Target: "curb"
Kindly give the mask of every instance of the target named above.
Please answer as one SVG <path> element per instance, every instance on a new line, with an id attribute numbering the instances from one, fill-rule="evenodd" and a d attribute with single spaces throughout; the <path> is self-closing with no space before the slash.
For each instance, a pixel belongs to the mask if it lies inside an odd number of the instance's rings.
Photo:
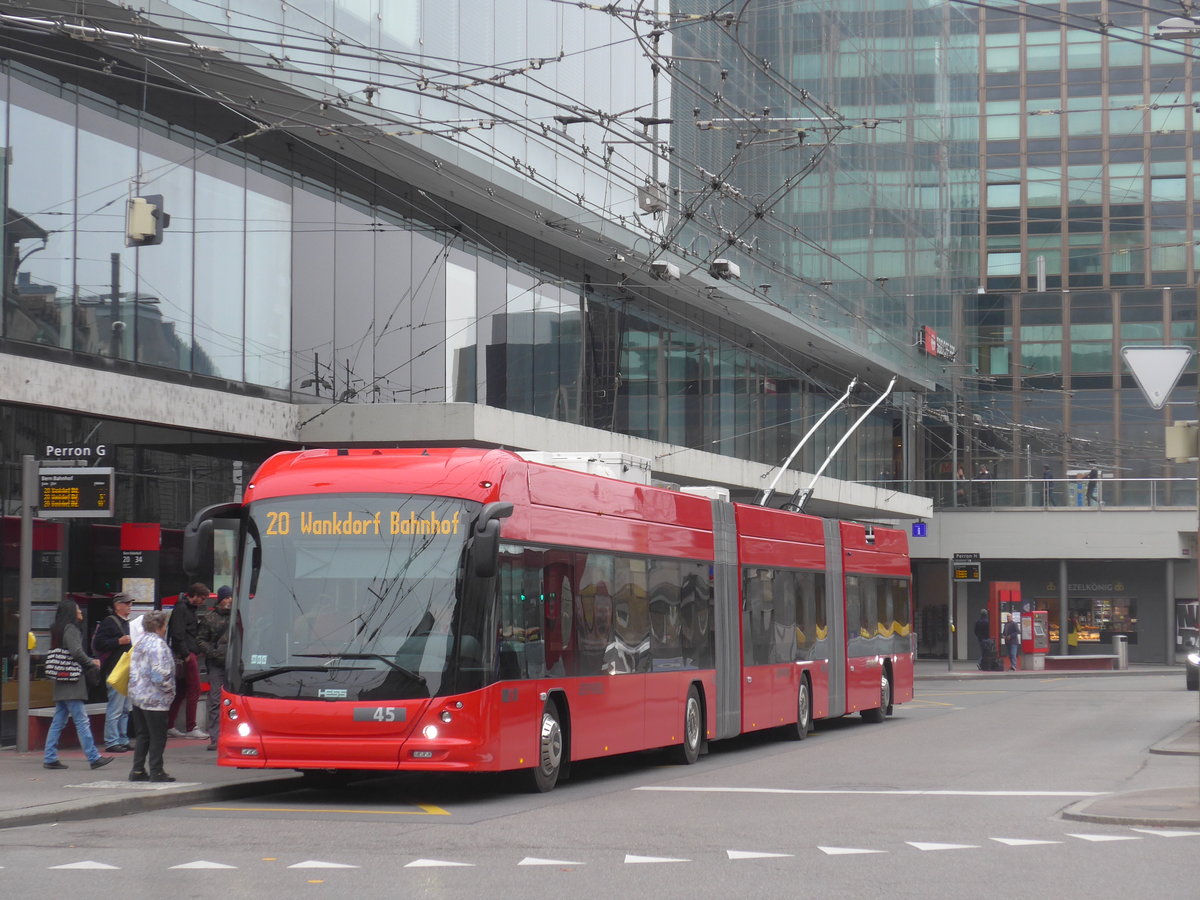
<path id="1" fill-rule="evenodd" d="M 204 801 L 237 799 L 263 793 L 279 793 L 300 787 L 303 783 L 302 776 L 289 775 L 282 778 L 248 781 L 230 784 L 138 794 L 94 802 L 73 800 L 64 802 L 63 806 L 20 810 L 0 813 L 0 830 L 35 825 L 115 817 L 178 807 Z"/>
<path id="2" fill-rule="evenodd" d="M 1113 795 L 1079 802 L 1065 808 L 1060 814 L 1063 819 L 1092 823 L 1147 827 L 1184 828 L 1192 829 L 1200 827 L 1200 807 L 1195 799 L 1181 802 L 1177 798 L 1189 792 L 1195 797 L 1195 788 L 1185 789 L 1167 789 L 1160 791 L 1138 792 L 1125 795 Z M 1162 796 L 1158 798 L 1147 796 L 1147 800 L 1154 803 L 1154 813 L 1123 812 L 1105 813 L 1088 811 L 1092 805 L 1128 801 L 1139 794 Z"/>

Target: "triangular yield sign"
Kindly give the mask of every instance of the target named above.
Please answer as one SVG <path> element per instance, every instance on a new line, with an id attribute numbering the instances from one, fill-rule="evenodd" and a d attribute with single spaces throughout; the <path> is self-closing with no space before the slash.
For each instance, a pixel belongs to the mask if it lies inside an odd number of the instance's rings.
<path id="1" fill-rule="evenodd" d="M 1193 352 L 1188 346 L 1127 346 L 1121 348 L 1121 355 L 1146 399 L 1154 409 L 1162 409 L 1190 360 Z"/>

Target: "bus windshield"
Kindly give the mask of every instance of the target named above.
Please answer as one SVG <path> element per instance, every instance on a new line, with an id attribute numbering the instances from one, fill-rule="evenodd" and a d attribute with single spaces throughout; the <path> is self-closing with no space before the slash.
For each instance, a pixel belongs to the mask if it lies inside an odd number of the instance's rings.
<path id="1" fill-rule="evenodd" d="M 257 501 L 249 505 L 243 541 L 232 653 L 237 664 L 230 672 L 230 689 L 237 693 L 284 698 L 378 701 L 423 698 L 479 686 L 485 668 L 479 630 L 486 615 L 470 614 L 463 602 L 473 579 L 463 578 L 464 548 L 478 505 L 454 498 L 385 494 L 322 494 Z"/>

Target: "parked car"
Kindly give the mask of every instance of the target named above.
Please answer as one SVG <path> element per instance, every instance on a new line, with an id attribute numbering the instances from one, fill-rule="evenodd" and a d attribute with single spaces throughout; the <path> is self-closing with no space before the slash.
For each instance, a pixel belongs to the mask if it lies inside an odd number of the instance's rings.
<path id="1" fill-rule="evenodd" d="M 1200 690 L 1200 649 L 1190 651 L 1187 655 L 1185 667 L 1185 676 L 1186 688 L 1193 691 Z"/>

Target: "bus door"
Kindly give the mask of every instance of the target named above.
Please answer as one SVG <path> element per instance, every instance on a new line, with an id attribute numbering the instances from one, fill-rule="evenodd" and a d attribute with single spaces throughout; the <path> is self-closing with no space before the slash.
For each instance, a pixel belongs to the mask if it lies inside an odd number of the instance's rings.
<path id="1" fill-rule="evenodd" d="M 846 662 L 846 685 L 847 713 L 879 706 L 882 663 L 877 640 L 878 627 L 874 591 L 880 579 L 848 574 L 845 577 Z"/>
<path id="2" fill-rule="evenodd" d="M 775 683 L 777 675 L 772 653 L 775 621 L 775 592 L 777 571 L 753 566 L 743 567 L 742 590 L 742 731 L 753 731 L 778 724 L 774 708 Z"/>

